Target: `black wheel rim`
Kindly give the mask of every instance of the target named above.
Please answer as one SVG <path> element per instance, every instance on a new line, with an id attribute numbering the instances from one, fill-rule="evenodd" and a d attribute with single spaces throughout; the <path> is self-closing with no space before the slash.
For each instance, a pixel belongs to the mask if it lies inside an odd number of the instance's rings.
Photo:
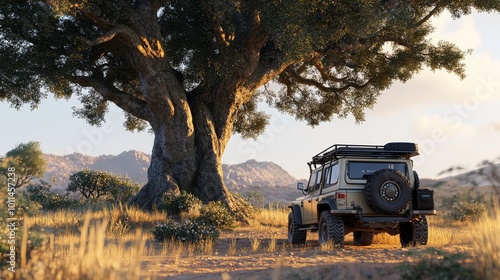
<path id="1" fill-rule="evenodd" d="M 320 242 L 323 243 L 327 242 L 328 240 L 328 234 L 327 227 L 326 223 L 322 223 L 320 229 Z"/>
<path id="2" fill-rule="evenodd" d="M 401 194 L 401 188 L 396 182 L 392 181 L 386 181 L 388 182 L 384 182 L 380 188 L 380 197 L 386 202 L 390 202 L 388 203 L 394 202 L 398 200 Z"/>

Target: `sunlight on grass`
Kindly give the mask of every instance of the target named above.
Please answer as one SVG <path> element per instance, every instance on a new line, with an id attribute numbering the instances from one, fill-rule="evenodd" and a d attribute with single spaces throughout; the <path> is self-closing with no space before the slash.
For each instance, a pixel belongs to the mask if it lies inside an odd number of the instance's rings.
<path id="1" fill-rule="evenodd" d="M 288 220 L 288 215 L 290 212 L 290 210 L 286 208 L 265 208 L 261 209 L 257 209 L 255 212 L 255 219 L 263 225 L 268 226 L 280 227 L 281 226 L 287 226 Z"/>
<path id="2" fill-rule="evenodd" d="M 16 277 L 23 279 L 108 279 L 136 279 L 145 275 L 141 275 L 141 262 L 137 260 L 141 257 L 147 237 L 140 229 L 136 230 L 131 244 L 128 240 L 118 240 L 110 243 L 107 237 L 108 219 L 90 221 L 94 216 L 88 213 L 84 220 L 80 236 L 67 235 L 52 237 L 49 245 L 38 252 L 34 252 L 25 266 L 18 271 Z M 22 242 L 23 249 L 27 246 L 26 242 Z"/>
<path id="3" fill-rule="evenodd" d="M 118 205 L 84 213 L 74 210 L 63 210 L 55 212 L 43 212 L 38 215 L 25 218 L 25 225 L 31 231 L 38 231 L 45 241 L 41 247 L 31 252 L 31 257 L 24 266 L 16 275 L 9 275 L 10 279 L 89 279 L 151 279 L 151 274 L 144 264 L 144 257 L 164 257 L 172 266 L 182 266 L 202 257 L 217 257 L 221 253 L 226 257 L 236 258 L 247 255 L 268 254 L 278 267 L 282 265 L 274 254 L 284 256 L 291 252 L 300 254 L 313 250 L 325 253 L 337 251 L 329 244 L 315 248 L 318 238 L 317 232 L 307 232 L 307 242 L 314 247 L 302 247 L 296 252 L 296 247 L 286 244 L 286 235 L 289 209 L 277 208 L 256 209 L 255 218 L 261 225 L 239 228 L 226 232 L 230 237 L 223 242 L 215 241 L 194 244 L 173 240 L 162 242 L 155 241 L 150 231 L 159 220 L 163 222 L 168 218 L 164 212 L 145 212 L 137 208 Z M 500 245 L 497 236 L 500 231 L 500 210 L 478 222 L 456 222 L 443 215 L 428 217 L 429 231 L 428 247 L 444 248 L 457 245 L 472 249 L 474 262 L 482 279 L 500 279 L 498 274 L 500 259 Z M 400 247 L 399 235 L 381 233 L 374 236 L 374 246 Z M 353 235 L 349 233 L 346 237 L 346 247 L 353 246 Z M 248 234 L 251 232 L 259 232 L 258 236 Z M 25 240 L 23 247 L 25 252 L 27 244 Z"/>
<path id="4" fill-rule="evenodd" d="M 498 206 L 493 214 L 482 219 L 475 224 L 472 242 L 475 255 L 474 259 L 476 264 L 476 268 L 479 273 L 481 279 L 500 279 L 500 212 Z"/>

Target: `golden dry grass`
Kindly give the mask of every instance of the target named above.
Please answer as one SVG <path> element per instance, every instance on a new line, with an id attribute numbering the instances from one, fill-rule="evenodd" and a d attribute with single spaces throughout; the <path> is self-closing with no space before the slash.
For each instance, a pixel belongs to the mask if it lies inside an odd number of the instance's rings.
<path id="1" fill-rule="evenodd" d="M 155 223 L 166 219 L 166 214 L 157 212 L 149 213 L 132 207 L 117 206 L 112 208 L 83 214 L 75 211 L 61 211 L 25 218 L 24 226 L 37 230 L 46 229 L 41 233 L 47 241 L 41 249 L 34 252 L 31 257 L 18 272 L 17 278 L 26 279 L 145 279 L 155 278 L 159 272 L 158 278 L 168 278 L 179 274 L 191 272 L 193 263 L 197 263 L 206 274 L 210 271 L 232 270 L 235 264 L 244 263 L 249 271 L 257 267 L 273 269 L 270 279 L 276 275 L 315 275 L 309 267 L 320 261 L 326 264 L 335 262 L 329 259 L 350 263 L 370 261 L 369 254 L 395 254 L 394 259 L 387 262 L 401 262 L 398 256 L 405 253 L 400 250 L 399 235 L 391 236 L 387 234 L 376 234 L 373 247 L 352 247 L 352 234 L 346 236 L 347 252 L 325 246 L 317 247 L 317 234 L 308 233 L 307 244 L 299 247 L 286 244 L 286 229 L 288 209 L 259 209 L 254 216 L 260 224 L 251 227 L 241 228 L 222 233 L 221 239 L 215 243 L 208 243 L 203 246 L 182 243 L 174 241 L 164 242 L 155 242 L 149 232 Z M 476 223 L 453 222 L 441 215 L 428 217 L 429 229 L 429 239 L 428 246 L 444 249 L 451 248 L 473 253 L 475 266 L 482 279 L 499 279 L 500 245 L 498 235 L 500 231 L 500 210 Z M 13 279 L 16 275 L 6 274 L 7 279 Z M 121 221 L 129 226 L 116 226 Z M 301 255 L 301 259 L 296 259 L 294 255 Z M 293 269 L 283 269 L 291 265 Z M 27 241 L 23 242 L 24 251 Z"/>
<path id="2" fill-rule="evenodd" d="M 496 211 L 491 215 L 481 220 L 474 225 L 472 236 L 473 251 L 475 255 L 474 260 L 475 258 L 476 267 L 481 279 L 500 279 L 500 210 L 496 207 Z"/>

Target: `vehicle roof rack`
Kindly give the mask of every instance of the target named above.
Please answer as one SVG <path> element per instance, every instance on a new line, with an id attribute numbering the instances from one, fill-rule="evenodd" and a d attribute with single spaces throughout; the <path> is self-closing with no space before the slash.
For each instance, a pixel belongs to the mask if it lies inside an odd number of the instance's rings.
<path id="1" fill-rule="evenodd" d="M 308 163 L 309 166 L 320 164 L 322 165 L 330 161 L 345 157 L 374 158 L 403 159 L 407 159 L 419 155 L 417 144 L 404 142 L 393 142 L 382 145 L 357 145 L 335 144 L 331 146 L 312 157 L 312 161 Z"/>

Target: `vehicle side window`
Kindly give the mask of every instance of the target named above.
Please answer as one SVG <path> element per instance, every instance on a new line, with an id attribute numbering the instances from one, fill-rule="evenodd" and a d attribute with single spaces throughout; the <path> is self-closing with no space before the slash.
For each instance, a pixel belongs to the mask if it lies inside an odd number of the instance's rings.
<path id="1" fill-rule="evenodd" d="M 330 166 L 325 169 L 325 173 L 324 184 L 325 188 L 329 185 L 331 173 L 331 169 L 332 167 Z"/>
<path id="2" fill-rule="evenodd" d="M 322 170 L 319 170 L 317 173 L 316 179 L 316 183 L 315 183 L 313 191 L 316 191 L 320 189 L 322 174 Z"/>
<path id="3" fill-rule="evenodd" d="M 309 192 L 313 190 L 316 183 L 316 178 L 317 172 L 312 172 L 310 178 L 309 183 L 307 188 L 306 191 Z"/>
<path id="4" fill-rule="evenodd" d="M 332 186 L 338 182 L 339 172 L 339 170 L 340 168 L 338 163 L 333 164 L 335 165 L 330 166 L 327 170 L 328 173 L 325 174 L 325 188 L 331 187 Z M 328 176 L 328 180 L 326 179 Z"/>

